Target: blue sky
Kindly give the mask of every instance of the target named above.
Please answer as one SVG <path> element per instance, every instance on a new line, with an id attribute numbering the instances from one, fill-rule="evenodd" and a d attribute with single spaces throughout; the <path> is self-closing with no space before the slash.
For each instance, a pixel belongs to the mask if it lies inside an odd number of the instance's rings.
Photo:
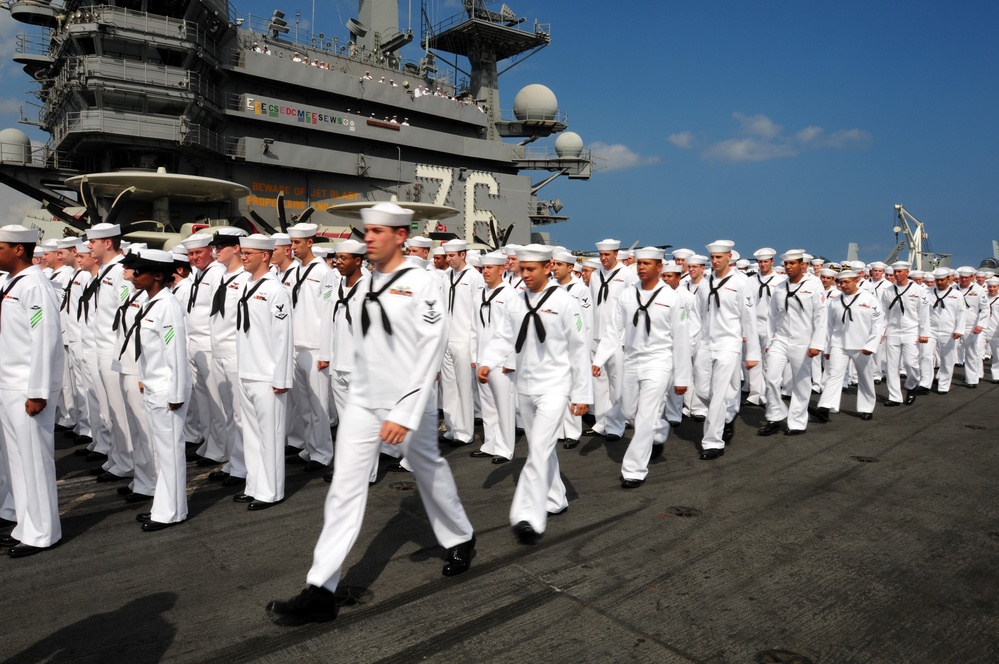
<path id="1" fill-rule="evenodd" d="M 551 25 L 552 45 L 502 76 L 501 103 L 507 109 L 523 84 L 542 83 L 554 90 L 570 126 L 600 158 L 599 169 L 589 182 L 561 180 L 542 190 L 542 198 L 561 198 L 571 222 L 550 228 L 554 239 L 574 248 L 588 248 L 604 237 L 701 249 L 712 239 L 731 238 L 745 255 L 766 244 L 781 250 L 798 246 L 834 259 L 845 258 L 848 242 L 858 242 L 863 260 L 879 260 L 895 245 L 893 204 L 899 203 L 927 225 L 933 250 L 954 254 L 953 265 L 975 264 L 991 254 L 991 240 L 999 238 L 997 218 L 999 133 L 995 126 L 999 96 L 999 3 L 742 1 L 626 2 L 507 0 L 516 14 Z M 17 126 L 17 107 L 27 101 L 28 78 L 9 59 L 0 66 L 0 126 Z M 353 0 L 320 0 L 315 6 L 318 30 L 343 36 L 342 23 L 355 12 Z M 267 15 L 277 6 L 290 17 L 299 9 L 306 29 L 312 3 L 236 2 L 237 12 Z M 0 11 L 0 43 L 8 58 L 14 51 L 16 33 L 25 29 Z M 6 210 L 24 202 L 3 191 L 0 202 Z M 441 6 L 459 7 L 455 0 L 437 0 Z"/>

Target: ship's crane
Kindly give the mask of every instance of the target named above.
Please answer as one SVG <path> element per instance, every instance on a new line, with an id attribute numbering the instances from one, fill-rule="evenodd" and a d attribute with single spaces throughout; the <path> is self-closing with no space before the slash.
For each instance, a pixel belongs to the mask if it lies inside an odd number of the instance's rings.
<path id="1" fill-rule="evenodd" d="M 898 223 L 894 228 L 896 238 L 900 232 L 904 235 L 904 241 L 909 251 L 908 259 L 914 270 L 923 271 L 924 260 L 928 263 L 927 268 L 931 270 L 949 262 L 949 255 L 935 253 L 930 246 L 924 224 L 913 216 L 900 203 L 894 206 Z"/>

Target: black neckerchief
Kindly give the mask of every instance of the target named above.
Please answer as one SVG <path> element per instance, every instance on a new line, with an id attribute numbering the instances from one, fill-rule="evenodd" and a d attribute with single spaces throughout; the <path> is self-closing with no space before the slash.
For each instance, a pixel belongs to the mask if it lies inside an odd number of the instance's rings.
<path id="1" fill-rule="evenodd" d="M 214 316 L 218 312 L 224 319 L 225 313 L 226 290 L 239 275 L 238 270 L 234 275 L 227 280 L 223 277 L 220 281 L 218 286 L 213 296 L 210 316 Z"/>
<path id="2" fill-rule="evenodd" d="M 840 300 L 844 308 L 842 316 L 842 322 L 845 323 L 848 314 L 851 322 L 855 319 L 853 319 L 851 307 L 855 303 L 862 293 L 863 292 L 858 290 L 857 294 L 854 297 L 848 304 L 846 301 L 846 297 L 845 295 L 840 298 Z"/>
<path id="3" fill-rule="evenodd" d="M 618 268 L 610 274 L 608 279 L 604 279 L 603 270 L 598 270 L 598 275 L 600 280 L 600 284 L 598 290 L 597 304 L 600 305 L 601 303 L 609 298 L 609 284 L 620 271 L 622 268 Z"/>
<path id="4" fill-rule="evenodd" d="M 252 295 L 256 292 L 265 280 L 262 276 L 251 288 L 248 283 L 244 286 L 244 290 L 237 304 L 237 313 L 236 326 L 237 330 L 241 329 L 245 334 L 250 330 L 250 318 L 249 314 L 248 301 Z"/>
<path id="5" fill-rule="evenodd" d="M 803 279 L 798 286 L 798 288 L 793 291 L 791 289 L 791 284 L 788 280 L 787 285 L 787 294 L 785 298 L 785 310 L 789 311 L 790 306 L 789 303 L 792 298 L 797 301 L 800 306 L 802 311 L 804 311 L 804 307 L 803 303 L 798 296 L 798 293 L 805 284 L 807 280 Z"/>
<path id="6" fill-rule="evenodd" d="M 60 306 L 60 310 L 69 313 L 69 306 L 71 290 L 76 278 L 82 270 L 81 269 L 77 269 L 72 276 L 65 288 L 64 288 L 62 301 Z"/>
<path id="7" fill-rule="evenodd" d="M 645 329 L 647 337 L 651 331 L 651 320 L 648 312 L 648 308 L 655 299 L 663 287 L 660 287 L 653 292 L 653 294 L 643 306 L 641 298 L 641 289 L 636 288 L 636 299 L 638 307 L 633 316 L 633 325 L 637 328 L 640 314 L 645 314 Z"/>
<path id="8" fill-rule="evenodd" d="M 213 263 L 196 275 L 193 281 L 193 285 L 189 295 L 189 299 L 187 308 L 187 312 L 190 313 L 194 308 L 200 286 L 208 271 L 215 263 Z"/>
<path id="9" fill-rule="evenodd" d="M 714 296 L 716 307 L 720 308 L 720 300 L 719 291 L 731 278 L 734 274 L 730 274 L 721 280 L 716 287 L 714 284 L 714 273 L 712 273 L 709 278 L 708 306 L 710 307 L 711 297 Z"/>
<path id="10" fill-rule="evenodd" d="M 391 323 L 379 298 L 391 285 L 407 272 L 416 268 L 405 268 L 396 271 L 378 291 L 374 291 L 374 277 L 370 278 L 369 290 L 362 305 L 362 314 L 361 318 L 362 336 L 366 336 L 368 330 L 370 326 L 370 321 L 367 310 L 367 305 L 369 302 L 378 305 L 380 311 L 382 324 L 383 329 L 387 335 L 392 336 L 392 328 Z"/>
<path id="11" fill-rule="evenodd" d="M 483 314 L 483 309 L 488 310 L 489 317 L 488 324 L 491 325 L 491 306 L 492 302 L 500 293 L 506 287 L 503 285 L 499 285 L 487 299 L 485 294 L 485 290 L 482 291 L 482 300 L 479 311 L 480 320 L 483 326 L 487 325 L 487 322 Z"/>
<path id="12" fill-rule="evenodd" d="M 344 283 L 347 279 L 342 279 L 338 287 L 338 299 L 334 306 L 333 319 L 335 320 L 340 306 L 343 305 L 345 309 L 345 319 L 348 325 L 352 325 L 352 318 L 349 307 L 349 301 L 355 294 L 360 283 L 360 277 L 345 295 L 344 292 Z"/>
<path id="13" fill-rule="evenodd" d="M 126 314 L 128 309 L 138 298 L 141 295 L 142 291 L 136 291 L 133 295 L 122 304 L 116 311 L 115 319 L 112 327 L 112 331 L 117 331 L 124 323 Z"/>
<path id="14" fill-rule="evenodd" d="M 935 300 L 933 307 L 935 309 L 939 307 L 942 309 L 946 307 L 944 301 L 951 291 L 953 287 L 948 287 L 947 292 L 946 290 L 942 296 L 937 296 L 936 292 L 933 293 Z"/>
<path id="15" fill-rule="evenodd" d="M 292 300 L 293 308 L 297 306 L 299 293 L 303 284 L 312 270 L 319 264 L 316 262 L 311 262 L 300 275 L 292 289 Z"/>
<path id="16" fill-rule="evenodd" d="M 543 344 L 546 338 L 546 332 L 539 314 L 537 312 L 544 303 L 557 289 L 557 287 L 548 287 L 544 292 L 536 306 L 532 307 L 528 296 L 528 292 L 524 291 L 524 299 L 528 310 L 522 322 L 516 342 L 515 347 L 515 351 L 519 353 L 522 349 L 526 340 L 529 326 L 533 319 L 538 339 Z"/>
<path id="17" fill-rule="evenodd" d="M 905 288 L 905 289 L 900 292 L 897 285 L 893 285 L 895 295 L 888 308 L 889 312 L 894 307 L 896 303 L 900 306 L 900 310 L 903 315 L 905 314 L 904 302 L 903 297 L 911 287 L 913 282 L 910 281 Z"/>
<path id="18" fill-rule="evenodd" d="M 141 332 L 141 320 L 160 299 L 152 299 L 141 309 L 126 334 L 119 355 L 119 361 L 126 350 L 129 341 L 133 334 L 135 334 L 135 343 L 134 360 L 138 360 L 142 351 L 140 330 Z"/>
<path id="19" fill-rule="evenodd" d="M 764 282 L 759 274 L 757 274 L 757 278 L 759 283 L 760 283 L 758 296 L 758 300 L 762 298 L 764 290 L 766 290 L 766 294 L 768 299 L 772 296 L 772 293 L 770 285 L 776 275 L 771 275 L 768 281 Z"/>
<path id="20" fill-rule="evenodd" d="M 462 280 L 467 270 L 462 270 L 459 274 L 458 279 L 454 281 L 453 277 L 454 273 L 449 277 L 450 288 L 449 295 L 448 312 L 452 314 L 456 291 L 456 287 Z"/>

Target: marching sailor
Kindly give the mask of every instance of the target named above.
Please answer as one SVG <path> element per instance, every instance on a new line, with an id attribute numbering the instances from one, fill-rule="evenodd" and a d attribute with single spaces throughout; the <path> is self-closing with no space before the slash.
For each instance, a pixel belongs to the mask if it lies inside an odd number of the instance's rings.
<path id="1" fill-rule="evenodd" d="M 555 281 L 577 300 L 583 317 L 584 326 L 589 338 L 592 338 L 593 314 L 590 289 L 581 279 L 573 274 L 573 268 L 576 264 L 576 257 L 567 250 L 558 250 L 553 252 L 552 275 Z M 581 418 L 572 414 L 571 406 L 567 406 L 563 420 L 563 424 L 560 441 L 565 449 L 573 449 L 578 445 L 582 430 L 582 422 Z"/>
<path id="2" fill-rule="evenodd" d="M 903 404 L 900 373 L 906 374 L 904 404 L 911 405 L 915 401 L 920 380 L 920 365 L 919 361 L 920 345 L 928 343 L 930 335 L 929 305 L 925 288 L 909 279 L 910 262 L 898 261 L 892 264 L 896 283 L 886 285 L 880 289 L 882 309 L 885 313 L 885 337 L 883 345 L 886 363 L 885 379 L 888 390 L 888 397 L 884 404 L 887 408 Z"/>
<path id="3" fill-rule="evenodd" d="M 936 354 L 939 359 L 939 366 L 936 376 L 936 393 L 945 394 L 950 388 L 958 353 L 957 344 L 963 335 L 965 327 L 965 315 L 966 307 L 961 291 L 950 284 L 950 270 L 946 268 L 937 268 L 932 274 L 935 280 L 935 288 L 930 291 L 928 297 L 930 312 L 931 333 L 935 343 Z"/>
<path id="4" fill-rule="evenodd" d="M 480 383 L 487 382 L 493 369 L 500 369 L 512 355 L 516 358 L 516 387 L 519 410 L 524 422 L 529 451 L 527 461 L 519 477 L 510 511 L 510 520 L 514 533 L 522 544 L 533 544 L 545 532 L 548 514 L 559 514 L 568 509 L 565 487 L 560 477 L 556 448 L 566 402 L 571 403 L 573 415 L 580 416 L 586 414 L 592 395 L 589 340 L 578 303 L 566 290 L 548 282 L 548 270 L 552 250 L 533 243 L 517 250 L 520 275 L 527 290 L 510 301 L 491 344 L 479 361 L 477 373 Z"/>
<path id="5" fill-rule="evenodd" d="M 975 281 L 976 270 L 968 265 L 957 268 L 958 282 L 957 287 L 962 293 L 965 307 L 963 333 L 958 361 L 964 365 L 966 387 L 975 389 L 983 373 L 984 337 L 980 334 L 984 331 L 988 316 L 987 296 L 986 289 Z"/>
<path id="6" fill-rule="evenodd" d="M 755 313 L 759 347 L 764 349 L 769 327 L 770 303 L 773 291 L 786 278 L 774 271 L 774 258 L 777 253 L 775 249 L 763 247 L 752 254 L 757 261 L 758 271 L 751 279 L 753 286 L 751 293 L 753 297 L 753 306 Z M 746 371 L 748 391 L 745 403 L 749 405 L 764 406 L 769 398 L 769 393 L 766 385 L 765 370 L 768 359 L 764 353 L 759 364 Z"/>
<path id="7" fill-rule="evenodd" d="M 654 437 L 660 427 L 668 392 L 672 388 L 675 394 L 682 396 L 691 380 L 691 355 L 685 306 L 673 288 L 661 282 L 663 250 L 651 246 L 636 250 L 638 283 L 632 288 L 624 290 L 615 301 L 615 308 L 593 360 L 592 374 L 598 376 L 605 361 L 619 348 L 623 346 L 622 385 L 622 410 L 626 419 L 634 422 L 634 432 L 623 460 L 621 471 L 621 487 L 627 489 L 638 488 L 645 480 L 653 450 Z M 656 455 L 661 454 L 664 445 L 656 445 Z"/>
<path id="8" fill-rule="evenodd" d="M 757 431 L 759 435 L 771 435 L 782 427 L 781 422 L 787 420 L 783 428 L 785 435 L 802 435 L 807 427 L 809 398 L 811 387 L 811 361 L 826 349 L 827 321 L 827 308 L 822 284 L 818 278 L 808 273 L 803 250 L 791 250 L 781 255 L 787 278 L 777 285 L 770 300 L 770 309 L 766 339 L 764 346 L 767 358 L 765 379 L 767 387 L 766 412 L 767 423 Z M 792 395 L 789 409 L 781 397 L 781 387 L 785 369 L 790 366 Z"/>
<path id="9" fill-rule="evenodd" d="M 288 397 L 294 374 L 293 323 L 291 293 L 269 269 L 276 240 L 257 234 L 240 238 L 241 259 L 247 279 L 242 286 L 236 304 L 236 363 L 238 374 L 238 392 L 243 421 L 243 457 L 246 473 L 246 486 L 243 492 L 234 496 L 234 502 L 246 503 L 249 511 L 266 509 L 284 499 L 285 473 L 284 441 L 287 429 Z"/>
<path id="10" fill-rule="evenodd" d="M 438 282 L 424 270 L 409 266 L 401 252 L 414 214 L 392 203 L 379 203 L 361 211 L 369 258 L 374 266 L 361 302 L 352 311 L 356 363 L 347 404 L 338 429 L 333 480 L 325 504 L 323 529 L 317 542 L 306 589 L 290 600 L 269 602 L 268 611 L 277 624 L 289 625 L 333 620 L 338 612 L 334 595 L 345 560 L 358 536 L 365 510 L 370 472 L 377 462 L 381 441 L 400 446 L 413 469 L 420 496 L 439 544 L 449 550 L 442 573 L 449 577 L 468 570 L 476 538 L 459 499 L 450 467 L 440 454 L 437 438 L 437 415 L 433 397 L 435 380 L 447 343 L 446 305 L 441 300 Z"/>

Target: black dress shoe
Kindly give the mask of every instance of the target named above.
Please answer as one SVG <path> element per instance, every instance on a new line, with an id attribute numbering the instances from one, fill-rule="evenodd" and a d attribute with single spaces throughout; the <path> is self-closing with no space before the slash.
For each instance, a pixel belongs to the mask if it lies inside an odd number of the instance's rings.
<path id="1" fill-rule="evenodd" d="M 705 422 L 706 416 L 702 415 L 693 415 L 690 418 L 696 422 L 701 423 Z"/>
<path id="2" fill-rule="evenodd" d="M 977 383 L 975 384 L 967 384 L 966 382 L 965 387 L 967 387 L 969 389 L 977 389 L 978 385 Z"/>
<path id="3" fill-rule="evenodd" d="M 193 462 L 197 461 L 201 458 L 194 449 L 191 449 L 186 452 L 185 457 L 187 462 Z"/>
<path id="4" fill-rule="evenodd" d="M 510 461 L 510 459 L 503 457 L 499 456 L 495 456 L 494 458 L 493 456 L 491 463 L 496 465 L 506 463 Z"/>
<path id="5" fill-rule="evenodd" d="M 85 457 L 92 453 L 86 447 L 82 447 L 74 450 L 73 455 L 76 456 Z"/>
<path id="6" fill-rule="evenodd" d="M 229 475 L 229 476 L 222 480 L 220 484 L 226 487 L 231 487 L 240 486 L 244 485 L 246 481 L 246 477 L 237 477 Z"/>
<path id="7" fill-rule="evenodd" d="M 85 458 L 85 461 L 94 462 L 103 462 L 107 460 L 107 455 L 97 452 L 89 452 Z"/>
<path id="8" fill-rule="evenodd" d="M 201 467 L 205 467 L 218 465 L 223 462 L 213 460 L 213 459 L 206 457 L 201 457 L 196 461 L 196 465 Z"/>
<path id="9" fill-rule="evenodd" d="M 875 378 L 873 382 L 874 382 L 874 385 L 879 385 L 882 383 L 882 379 L 878 378 Z"/>
<path id="10" fill-rule="evenodd" d="M 473 421 L 474 426 L 481 426 L 483 425 L 483 421 L 481 417 L 475 417 Z"/>
<path id="11" fill-rule="evenodd" d="M 286 456 L 294 455 L 298 455 L 299 453 L 303 451 L 302 448 L 295 447 L 291 445 L 285 445 L 284 452 Z"/>
<path id="12" fill-rule="evenodd" d="M 991 380 L 991 383 L 994 384 L 999 384 L 999 379 L 995 379 L 997 380 Z"/>
<path id="13" fill-rule="evenodd" d="M 515 427 L 515 435 L 518 436 L 522 436 L 526 434 L 525 430 L 523 428 L 519 427 Z"/>
<path id="14" fill-rule="evenodd" d="M 18 545 L 22 542 L 12 537 L 10 534 L 0 536 L 0 547 L 5 548 L 13 547 Z"/>
<path id="15" fill-rule="evenodd" d="M 136 520 L 141 523 L 145 523 L 151 521 L 151 512 L 143 512 L 145 513 L 140 513 L 135 516 Z"/>
<path id="16" fill-rule="evenodd" d="M 654 443 L 650 455 L 650 461 L 657 459 L 663 455 L 665 447 L 665 443 L 660 444 Z"/>
<path id="17" fill-rule="evenodd" d="M 244 493 L 240 493 L 233 496 L 233 502 L 240 503 L 250 503 L 254 501 L 254 498 Z"/>
<path id="18" fill-rule="evenodd" d="M 742 407 L 743 406 L 750 407 L 763 407 L 763 404 L 752 401 L 751 401 L 747 399 L 741 402 Z"/>
<path id="19" fill-rule="evenodd" d="M 62 433 L 64 437 L 71 440 L 75 440 L 79 438 L 79 436 L 76 432 L 71 429 L 68 429 Z"/>
<path id="20" fill-rule="evenodd" d="M 92 436 L 80 435 L 76 439 L 76 444 L 86 446 L 92 443 Z"/>
<path id="21" fill-rule="evenodd" d="M 395 463 L 387 466 L 386 470 L 390 472 L 412 472 L 407 469 L 400 464 L 402 463 Z"/>
<path id="22" fill-rule="evenodd" d="M 782 426 L 781 422 L 776 422 L 768 421 L 767 423 L 758 429 L 757 434 L 761 436 L 769 436 L 781 430 Z"/>
<path id="23" fill-rule="evenodd" d="M 701 452 L 699 456 L 699 460 L 714 460 L 724 455 L 724 448 L 715 448 L 713 449 L 708 449 Z"/>
<path id="24" fill-rule="evenodd" d="M 327 466 L 326 465 L 314 460 L 310 460 L 304 465 L 303 472 L 307 473 L 316 472 L 320 470 L 324 470 Z"/>
<path id="25" fill-rule="evenodd" d="M 110 472 L 105 471 L 100 474 L 96 476 L 96 482 L 101 483 L 106 483 L 119 481 L 124 480 L 129 478 L 116 475 Z"/>
<path id="26" fill-rule="evenodd" d="M 860 419 L 866 421 L 870 420 L 874 417 L 872 413 L 861 413 L 860 415 Z"/>
<path id="27" fill-rule="evenodd" d="M 622 436 L 615 434 L 606 434 L 604 439 L 608 442 L 615 442 L 621 440 Z"/>
<path id="28" fill-rule="evenodd" d="M 913 393 L 917 395 L 925 395 L 929 393 L 930 389 L 925 387 L 919 386 L 913 390 Z"/>
<path id="29" fill-rule="evenodd" d="M 458 439 L 454 439 L 448 441 L 451 447 L 457 448 L 462 447 L 466 445 L 470 445 L 472 441 L 463 441 Z"/>
<path id="30" fill-rule="evenodd" d="M 184 521 L 166 523 L 162 522 L 157 522 L 151 520 L 142 524 L 141 530 L 148 532 L 152 532 L 166 529 L 184 522 Z"/>
<path id="31" fill-rule="evenodd" d="M 734 421 L 732 422 L 728 422 L 724 425 L 722 435 L 722 441 L 727 444 L 731 442 L 734 437 Z"/>
<path id="32" fill-rule="evenodd" d="M 644 482 L 644 480 L 634 479 L 628 479 L 626 478 L 621 480 L 621 487 L 625 489 L 632 489 L 639 488 Z"/>
<path id="33" fill-rule="evenodd" d="M 30 556 L 45 551 L 48 547 L 37 547 L 25 544 L 18 544 L 10 549 L 8 552 L 8 556 L 12 558 L 17 558 Z"/>
<path id="34" fill-rule="evenodd" d="M 127 486 L 126 486 L 116 488 L 116 492 L 118 495 L 125 496 L 132 494 L 133 490 Z"/>
<path id="35" fill-rule="evenodd" d="M 267 612 L 276 624 L 286 626 L 296 626 L 314 622 L 329 622 L 336 618 L 338 610 L 334 594 L 326 589 L 309 585 L 298 595 L 285 601 L 277 600 L 269 602 L 266 607 Z"/>
<path id="36" fill-rule="evenodd" d="M 808 412 L 821 422 L 829 422 L 829 409 L 825 407 L 811 406 L 811 404 L 808 408 Z"/>
<path id="37" fill-rule="evenodd" d="M 493 456 L 492 454 L 484 452 L 481 450 L 475 450 L 468 455 L 473 458 L 488 458 Z"/>
<path id="38" fill-rule="evenodd" d="M 530 545 L 535 545 L 540 538 L 540 534 L 526 521 L 521 521 L 512 527 L 513 532 L 521 544 Z"/>
<path id="39" fill-rule="evenodd" d="M 576 439 L 566 439 L 563 443 L 563 449 L 573 449 L 577 447 L 580 441 Z"/>
<path id="40" fill-rule="evenodd" d="M 208 476 L 208 480 L 212 482 L 220 482 L 230 477 L 230 473 L 222 470 L 211 471 Z"/>
<path id="41" fill-rule="evenodd" d="M 883 405 L 886 407 L 897 407 L 902 405 L 901 402 L 890 400 L 886 400 Z"/>
<path id="42" fill-rule="evenodd" d="M 681 423 L 678 421 L 674 422 L 672 421 L 668 421 L 669 426 L 673 429 L 679 427 Z"/>
<path id="43" fill-rule="evenodd" d="M 129 495 L 125 497 L 125 502 L 130 503 L 136 503 L 148 501 L 153 499 L 153 496 L 134 492 Z"/>
<path id="44" fill-rule="evenodd" d="M 324 482 L 328 483 L 332 483 L 333 477 L 333 473 L 334 472 L 330 471 L 326 473 L 324 473 L 323 478 Z"/>
<path id="45" fill-rule="evenodd" d="M 455 576 L 464 572 L 469 568 L 471 560 L 474 554 L 474 548 L 476 539 L 473 533 L 471 539 L 448 549 L 447 558 L 442 570 L 443 576 Z"/>
<path id="46" fill-rule="evenodd" d="M 801 430 L 786 428 L 785 427 L 784 432 L 784 436 L 793 436 L 804 435 L 807 431 L 803 429 Z"/>
<path id="47" fill-rule="evenodd" d="M 916 400 L 916 395 L 915 391 L 907 391 L 907 393 L 904 401 L 905 405 L 912 405 Z"/>
<path id="48" fill-rule="evenodd" d="M 248 511 L 258 511 L 267 509 L 278 504 L 283 501 L 268 502 L 262 501 L 254 500 L 249 503 L 247 507 Z"/>
<path id="49" fill-rule="evenodd" d="M 605 435 L 601 432 L 596 431 L 596 430 L 591 428 L 591 429 L 584 430 L 583 435 L 592 436 L 602 436 Z"/>

